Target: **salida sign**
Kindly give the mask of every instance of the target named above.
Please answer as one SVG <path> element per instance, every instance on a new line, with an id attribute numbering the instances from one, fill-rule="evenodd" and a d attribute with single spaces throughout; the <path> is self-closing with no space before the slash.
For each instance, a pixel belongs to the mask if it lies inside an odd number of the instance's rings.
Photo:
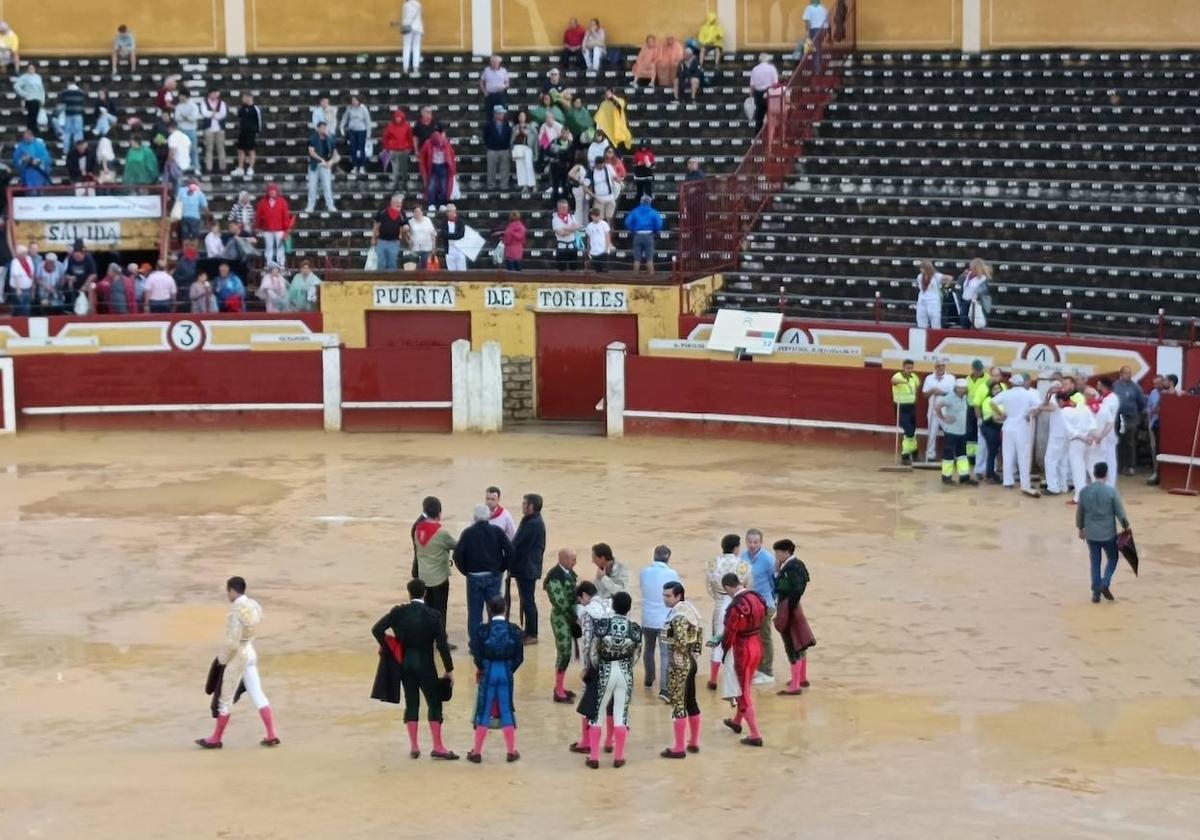
<path id="1" fill-rule="evenodd" d="M 69 245 L 77 240 L 82 240 L 87 246 L 116 246 L 121 238 L 121 226 L 119 222 L 96 221 L 83 223 L 65 222 L 46 223 L 44 231 L 44 240 L 55 245 Z"/>

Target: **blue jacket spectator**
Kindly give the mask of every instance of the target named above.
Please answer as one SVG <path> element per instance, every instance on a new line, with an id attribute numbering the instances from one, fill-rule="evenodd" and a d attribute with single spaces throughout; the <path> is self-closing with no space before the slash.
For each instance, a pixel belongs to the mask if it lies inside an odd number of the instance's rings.
<path id="1" fill-rule="evenodd" d="M 651 200 L 649 196 L 643 196 L 640 204 L 628 213 L 625 218 L 625 228 L 632 233 L 657 233 L 663 230 L 664 226 L 662 215 L 651 206 Z"/>

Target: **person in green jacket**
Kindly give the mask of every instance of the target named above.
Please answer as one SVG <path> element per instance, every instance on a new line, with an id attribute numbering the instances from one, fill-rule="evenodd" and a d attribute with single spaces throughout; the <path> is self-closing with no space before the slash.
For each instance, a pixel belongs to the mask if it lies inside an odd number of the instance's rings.
<path id="1" fill-rule="evenodd" d="M 444 628 L 448 602 L 449 582 L 452 565 L 451 554 L 456 546 L 456 540 L 441 525 L 442 504 L 438 498 L 430 496 L 425 498 L 422 503 L 423 512 L 412 527 L 411 534 L 414 551 L 412 575 L 426 583 L 425 605 L 440 611 Z"/>
<path id="2" fill-rule="evenodd" d="M 589 110 L 585 107 L 581 97 L 577 96 L 573 99 L 571 106 L 566 112 L 564 122 L 574 136 L 579 137 L 585 132 L 594 128 L 594 121 Z"/>
<path id="3" fill-rule="evenodd" d="M 560 124 L 565 123 L 565 116 L 560 106 L 554 102 L 549 93 L 544 93 L 540 95 L 539 104 L 528 109 L 529 116 L 535 122 L 540 125 L 545 123 L 547 114 L 552 114 L 556 122 Z"/>
<path id="4" fill-rule="evenodd" d="M 150 148 L 143 143 L 140 135 L 134 134 L 131 138 L 131 144 L 125 160 L 125 167 L 122 181 L 126 185 L 152 185 L 157 183 L 159 178 L 159 168 L 155 154 Z"/>

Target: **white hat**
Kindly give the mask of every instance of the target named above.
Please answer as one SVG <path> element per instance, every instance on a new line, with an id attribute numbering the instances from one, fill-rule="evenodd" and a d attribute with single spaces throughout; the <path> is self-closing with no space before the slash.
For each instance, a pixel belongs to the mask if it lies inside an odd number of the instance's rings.
<path id="1" fill-rule="evenodd" d="M 964 378 L 959 378 L 955 380 L 955 387 L 958 388 L 964 388 L 964 389 L 968 387 L 968 381 Z"/>
<path id="2" fill-rule="evenodd" d="M 1021 374 L 1017 373 L 1012 375 L 1010 379 L 1010 383 L 1015 386 L 1021 386 L 1025 384 L 1025 377 Z"/>

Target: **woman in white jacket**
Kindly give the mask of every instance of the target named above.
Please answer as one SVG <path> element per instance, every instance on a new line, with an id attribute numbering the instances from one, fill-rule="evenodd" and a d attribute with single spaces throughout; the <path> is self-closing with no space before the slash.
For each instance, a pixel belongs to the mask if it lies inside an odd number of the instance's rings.
<path id="1" fill-rule="evenodd" d="M 418 74 L 421 61 L 421 43 L 424 29 L 421 3 L 417 0 L 406 0 L 403 5 L 400 24 L 402 35 L 402 73 Z"/>
<path id="2" fill-rule="evenodd" d="M 288 291 L 286 282 L 283 278 L 280 267 L 276 265 L 271 265 L 261 279 L 257 293 L 258 298 L 265 302 L 267 312 L 272 313 L 285 312 L 288 308 Z"/>

